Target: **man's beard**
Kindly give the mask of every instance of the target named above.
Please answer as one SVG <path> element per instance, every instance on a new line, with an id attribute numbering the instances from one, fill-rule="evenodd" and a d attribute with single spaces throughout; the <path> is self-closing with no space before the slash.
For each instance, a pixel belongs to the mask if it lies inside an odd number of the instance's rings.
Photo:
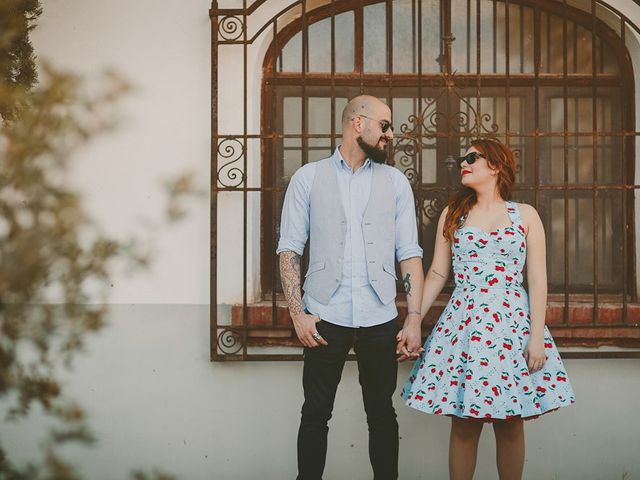
<path id="1" fill-rule="evenodd" d="M 357 142 L 360 147 L 366 155 L 368 159 L 369 158 L 376 163 L 385 163 L 387 159 L 387 149 L 381 149 L 374 145 L 370 145 L 363 140 L 361 136 L 357 136 Z"/>

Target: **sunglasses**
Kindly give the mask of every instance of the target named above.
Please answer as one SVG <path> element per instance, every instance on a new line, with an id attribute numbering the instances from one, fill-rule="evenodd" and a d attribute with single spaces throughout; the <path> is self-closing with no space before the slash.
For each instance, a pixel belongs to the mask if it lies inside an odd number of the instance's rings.
<path id="1" fill-rule="evenodd" d="M 358 116 L 373 120 L 378 122 L 381 128 L 382 133 L 386 133 L 390 128 L 393 132 L 394 131 L 394 127 L 393 126 L 389 121 L 385 120 L 378 120 L 368 116 L 361 114 L 358 115 Z"/>
<path id="2" fill-rule="evenodd" d="M 459 157 L 456 161 L 457 165 L 459 169 L 462 168 L 462 163 L 466 161 L 468 165 L 472 165 L 477 159 L 478 158 L 484 158 L 484 155 L 478 152 L 474 151 L 475 152 L 471 152 L 464 156 Z"/>

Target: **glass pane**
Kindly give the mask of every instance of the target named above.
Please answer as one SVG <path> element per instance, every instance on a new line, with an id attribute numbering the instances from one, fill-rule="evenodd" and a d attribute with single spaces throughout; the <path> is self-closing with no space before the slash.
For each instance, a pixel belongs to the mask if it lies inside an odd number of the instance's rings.
<path id="1" fill-rule="evenodd" d="M 470 50 L 475 51 L 476 40 L 475 31 L 475 15 L 471 16 L 470 13 L 467 0 L 451 0 L 451 6 L 452 12 L 456 12 L 451 19 L 452 24 L 451 28 L 454 39 L 452 46 L 452 70 L 460 72 L 465 72 L 476 71 L 476 64 L 471 65 Z M 468 31 L 472 23 L 473 25 L 473 32 Z M 472 2 L 474 10 L 475 10 L 475 2 Z"/>
<path id="2" fill-rule="evenodd" d="M 355 43 L 354 30 L 354 17 L 353 12 L 346 12 L 335 17 L 335 68 L 337 72 L 350 72 L 354 71 L 354 56 Z"/>
<path id="3" fill-rule="evenodd" d="M 607 291 L 615 290 L 619 291 L 622 287 L 622 272 L 625 267 L 623 263 L 623 242 L 625 215 L 620 215 L 623 209 L 621 192 L 604 191 L 599 193 L 598 210 L 599 217 L 598 228 L 598 284 L 601 289 Z"/>
<path id="4" fill-rule="evenodd" d="M 309 26 L 309 33 L 308 37 L 309 45 L 309 71 L 314 72 L 331 72 L 331 19 L 327 18 Z M 338 72 L 349 72 L 354 70 L 354 21 L 353 12 L 346 12 L 335 17 L 335 70 Z"/>
<path id="5" fill-rule="evenodd" d="M 415 0 L 395 0 L 393 4 L 393 72 L 417 72 L 417 29 L 416 20 L 417 16 Z"/>
<path id="6" fill-rule="evenodd" d="M 364 65 L 365 72 L 383 72 L 387 71 L 387 61 L 386 57 L 387 53 L 386 46 L 386 3 L 380 3 L 364 7 L 364 39 L 363 43 Z"/>
<path id="7" fill-rule="evenodd" d="M 302 106 L 301 97 L 285 97 L 283 100 L 283 113 L 282 117 L 283 127 L 283 135 L 294 134 L 301 134 Z"/>
<path id="8" fill-rule="evenodd" d="M 302 36 L 301 32 L 297 32 L 292 38 L 283 48 L 280 60 L 280 71 L 293 72 L 300 72 L 302 68 L 302 57 L 301 53 L 302 49 Z"/>
<path id="9" fill-rule="evenodd" d="M 331 26 L 330 19 L 326 19 L 309 25 L 308 30 L 308 48 L 309 54 L 308 71 L 314 72 L 329 72 L 331 69 Z"/>
<path id="10" fill-rule="evenodd" d="M 592 53 L 593 52 L 592 45 L 592 41 L 593 37 L 590 31 L 587 30 L 581 26 L 578 26 L 576 34 L 577 55 L 576 56 L 577 73 L 592 73 L 593 60 Z"/>
<path id="11" fill-rule="evenodd" d="M 421 5 L 422 25 L 421 29 L 422 55 L 422 72 L 427 73 L 441 72 L 441 66 L 440 59 L 442 54 L 441 47 L 441 22 L 440 18 L 441 14 L 440 4 L 440 0 L 422 0 Z"/>
<path id="12" fill-rule="evenodd" d="M 560 193 L 543 192 L 541 195 L 543 219 L 547 238 L 547 251 L 554 253 L 547 256 L 548 275 L 551 291 L 564 291 L 565 259 L 567 263 L 569 291 L 574 292 L 589 293 L 593 291 L 594 273 L 594 216 L 592 191 L 572 191 L 572 198 L 566 200 L 567 213 L 568 217 L 565 244 L 565 200 Z M 604 210 L 600 212 L 601 220 L 606 227 L 610 214 Z M 601 251 L 604 263 L 612 261 L 606 259 L 607 252 Z"/>

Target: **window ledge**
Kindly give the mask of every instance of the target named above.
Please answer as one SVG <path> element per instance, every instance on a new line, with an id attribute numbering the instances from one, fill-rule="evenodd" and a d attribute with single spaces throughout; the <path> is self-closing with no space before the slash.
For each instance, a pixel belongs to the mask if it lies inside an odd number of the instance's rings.
<path id="1" fill-rule="evenodd" d="M 626 303 L 626 320 L 624 316 L 622 303 L 599 303 L 597 309 L 598 320 L 594 322 L 594 307 L 593 303 L 569 302 L 566 311 L 566 321 L 564 303 L 551 301 L 547 304 L 546 321 L 558 346 L 573 346 L 588 347 L 611 346 L 630 348 L 640 348 L 640 303 Z M 248 342 L 252 345 L 281 345 L 294 346 L 299 344 L 291 325 L 291 321 L 285 301 L 276 301 L 275 305 L 266 301 L 247 305 L 245 318 L 242 305 L 233 305 L 231 311 L 232 325 L 236 327 L 246 326 Z M 434 326 L 447 303 L 445 299 L 438 299 L 429 311 L 422 325 L 423 335 L 426 337 Z M 404 318 L 407 311 L 406 302 L 400 299 L 397 303 L 400 319 Z"/>

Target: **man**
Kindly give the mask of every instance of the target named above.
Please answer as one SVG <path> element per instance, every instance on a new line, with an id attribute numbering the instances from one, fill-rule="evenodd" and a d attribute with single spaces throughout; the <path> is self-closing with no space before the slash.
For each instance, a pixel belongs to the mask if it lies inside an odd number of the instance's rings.
<path id="1" fill-rule="evenodd" d="M 422 250 L 418 244 L 414 200 L 408 180 L 400 171 L 385 164 L 387 146 L 393 139 L 390 108 L 375 97 L 363 95 L 351 100 L 342 113 L 342 142 L 331 157 L 303 166 L 293 175 L 285 197 L 281 225 L 281 236 L 277 250 L 283 287 L 296 333 L 304 348 L 303 386 L 304 400 L 298 436 L 298 480 L 321 479 L 325 464 L 328 427 L 336 392 L 348 351 L 353 347 L 358 361 L 359 375 L 369 430 L 369 455 L 376 480 L 396 479 L 398 472 L 398 426 L 392 400 L 396 385 L 397 369 L 396 354 L 400 354 L 399 360 L 417 357 L 421 351 L 420 312 L 423 280 Z M 408 302 L 408 315 L 399 334 L 397 324 L 395 258 L 399 261 Z M 308 238 L 310 260 L 304 284 L 304 299 L 300 291 L 300 260 Z"/>

